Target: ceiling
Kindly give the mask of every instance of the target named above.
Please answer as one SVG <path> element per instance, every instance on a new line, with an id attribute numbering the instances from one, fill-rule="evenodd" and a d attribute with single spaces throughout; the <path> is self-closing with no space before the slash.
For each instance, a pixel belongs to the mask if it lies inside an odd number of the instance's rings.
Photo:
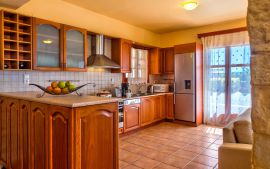
<path id="1" fill-rule="evenodd" d="M 158 33 L 164 33 L 182 29 L 206 25 L 220 22 L 242 18 L 246 17 L 247 9 L 247 0 L 200 0 L 199 5 L 195 10 L 191 11 L 187 11 L 183 9 L 180 5 L 184 0 L 63 0 L 65 1 L 112 18 L 114 18 L 133 25 L 144 28 L 151 31 Z"/>

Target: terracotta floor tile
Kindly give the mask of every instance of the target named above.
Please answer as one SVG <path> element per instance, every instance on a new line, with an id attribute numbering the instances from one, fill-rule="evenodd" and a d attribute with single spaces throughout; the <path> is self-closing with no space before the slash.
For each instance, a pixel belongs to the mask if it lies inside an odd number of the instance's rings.
<path id="1" fill-rule="evenodd" d="M 196 141 L 195 141 L 190 144 L 194 145 L 206 148 L 210 146 L 211 144 L 212 143 L 202 141 L 200 140 Z"/>
<path id="2" fill-rule="evenodd" d="M 134 165 L 141 168 L 147 169 L 151 169 L 156 166 L 161 162 L 154 160 L 153 160 L 149 158 L 145 157 L 143 157 L 133 163 L 133 165 Z"/>
<path id="3" fill-rule="evenodd" d="M 206 142 L 212 143 L 216 141 L 216 139 L 205 136 L 203 136 L 198 139 L 198 140 Z"/>
<path id="4" fill-rule="evenodd" d="M 172 166 L 162 163 L 159 164 L 159 165 L 153 168 L 154 169 L 178 169 L 176 167 Z"/>
<path id="5" fill-rule="evenodd" d="M 218 151 L 209 149 L 205 149 L 201 154 L 209 156 L 214 158 L 218 158 Z"/>
<path id="6" fill-rule="evenodd" d="M 212 169 L 213 167 L 208 166 L 198 163 L 194 162 L 190 162 L 186 167 L 183 168 L 186 169 Z"/>
<path id="7" fill-rule="evenodd" d="M 201 153 L 204 149 L 205 151 L 205 148 L 198 146 L 193 145 L 189 145 L 185 147 L 184 146 L 183 150 L 190 151 L 198 153 Z"/>
<path id="8" fill-rule="evenodd" d="M 129 165 L 123 168 L 124 169 L 141 169 L 141 168 L 133 165 Z"/>
<path id="9" fill-rule="evenodd" d="M 191 160 L 186 160 L 188 159 L 177 157 L 172 155 L 170 156 L 169 156 L 165 162 L 163 163 L 165 163 L 172 166 L 179 168 L 182 168 L 187 165 L 190 161 Z"/>
<path id="10" fill-rule="evenodd" d="M 214 142 L 214 143 L 219 145 L 223 144 L 223 140 L 221 139 L 219 139 Z"/>
<path id="11" fill-rule="evenodd" d="M 195 157 L 199 155 L 199 154 L 194 152 L 183 150 L 179 150 L 174 153 L 172 155 L 183 158 L 190 160 L 194 159 Z"/>
<path id="12" fill-rule="evenodd" d="M 218 163 L 218 159 L 203 155 L 200 155 L 196 157 L 193 161 L 193 162 L 197 162 L 205 165 L 213 167 Z"/>
<path id="13" fill-rule="evenodd" d="M 119 160 L 119 168 L 121 169 L 129 165 L 130 164 L 121 160 Z"/>
<path id="14" fill-rule="evenodd" d="M 134 162 L 140 158 L 141 156 L 127 151 L 125 150 L 120 150 L 119 155 L 119 160 L 126 161 L 124 162 L 130 163 Z"/>
<path id="15" fill-rule="evenodd" d="M 155 151 L 151 153 L 147 153 L 145 156 L 152 159 L 162 162 L 166 161 L 166 160 L 169 155 L 169 154 L 156 151 Z"/>

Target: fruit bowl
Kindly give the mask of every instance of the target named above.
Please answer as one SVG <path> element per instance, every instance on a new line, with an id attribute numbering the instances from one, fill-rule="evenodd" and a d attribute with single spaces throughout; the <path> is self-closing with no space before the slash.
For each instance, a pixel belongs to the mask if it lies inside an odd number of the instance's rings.
<path id="1" fill-rule="evenodd" d="M 61 82 L 55 82 L 55 81 L 51 83 L 51 86 L 49 86 L 46 88 L 42 86 L 35 84 L 28 84 L 34 86 L 35 86 L 42 90 L 44 92 L 36 97 L 43 97 L 46 93 L 52 95 L 67 95 L 73 93 L 74 91 L 77 95 L 82 96 L 82 94 L 77 92 L 79 91 L 78 90 L 82 88 L 87 85 L 92 84 L 95 88 L 95 84 L 91 83 L 87 83 L 83 85 L 77 87 L 69 82 L 70 81 L 66 82 L 59 81 Z M 70 85 L 67 85 L 68 84 Z"/>

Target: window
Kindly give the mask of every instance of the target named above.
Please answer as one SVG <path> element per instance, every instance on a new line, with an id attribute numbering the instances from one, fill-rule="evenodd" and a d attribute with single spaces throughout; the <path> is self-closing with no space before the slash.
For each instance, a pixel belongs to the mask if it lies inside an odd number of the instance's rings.
<path id="1" fill-rule="evenodd" d="M 138 49 L 132 48 L 131 51 L 131 73 L 128 73 L 127 75 L 129 82 L 129 83 L 134 84 L 143 83 L 147 83 L 148 71 L 148 54 L 148 50 Z"/>
<path id="2" fill-rule="evenodd" d="M 207 79 L 206 87 L 208 88 L 207 93 L 209 101 L 208 102 L 209 123 L 216 124 L 225 125 L 231 120 L 235 118 L 244 111 L 251 106 L 250 66 L 250 45 L 241 45 L 239 46 L 235 46 L 216 48 L 212 48 L 208 49 L 207 58 L 208 64 L 206 81 Z"/>

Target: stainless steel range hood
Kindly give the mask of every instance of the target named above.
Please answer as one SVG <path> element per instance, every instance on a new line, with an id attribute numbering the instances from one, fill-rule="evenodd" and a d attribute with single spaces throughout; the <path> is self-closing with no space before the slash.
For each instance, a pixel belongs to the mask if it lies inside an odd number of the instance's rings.
<path id="1" fill-rule="evenodd" d="M 104 54 L 104 36 L 102 35 L 96 35 L 96 53 L 91 55 L 88 57 L 87 66 L 89 67 L 98 68 L 119 69 L 120 67 L 121 66 L 114 62 L 106 56 Z"/>

